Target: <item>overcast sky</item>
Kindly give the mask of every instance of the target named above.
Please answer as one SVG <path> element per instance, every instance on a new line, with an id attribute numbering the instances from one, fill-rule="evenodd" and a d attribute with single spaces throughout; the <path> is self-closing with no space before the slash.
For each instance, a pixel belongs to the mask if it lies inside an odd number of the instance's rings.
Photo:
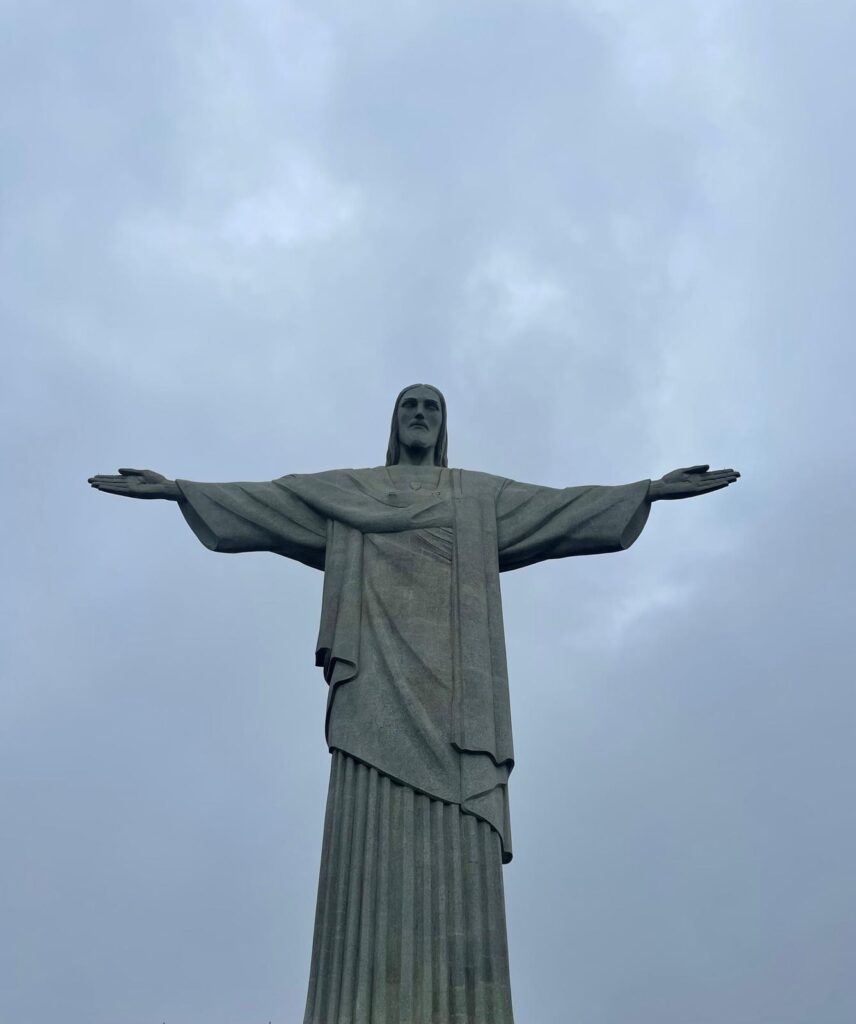
<path id="1" fill-rule="evenodd" d="M 274 2 L 270 0 L 5 0 L 0 35 L 2 233 L 0 237 L 5 580 L 1 645 L 0 1019 L 22 1024 L 296 1024 L 305 999 L 329 757 L 323 742 L 324 683 L 313 663 L 322 574 L 271 555 L 214 556 L 195 540 L 173 504 L 128 501 L 90 491 L 86 476 L 136 465 L 195 480 L 252 479 L 383 462 L 392 400 L 403 384 L 428 380 L 447 394 L 451 464 L 550 485 L 629 482 L 701 461 L 742 470 L 738 485 L 696 501 L 661 503 L 629 553 L 546 563 L 502 578 L 518 765 L 511 784 L 516 859 L 505 870 L 515 1017 L 523 1024 L 851 1024 L 856 1018 L 854 578 L 854 347 L 856 8 L 846 0 L 610 0 Z"/>

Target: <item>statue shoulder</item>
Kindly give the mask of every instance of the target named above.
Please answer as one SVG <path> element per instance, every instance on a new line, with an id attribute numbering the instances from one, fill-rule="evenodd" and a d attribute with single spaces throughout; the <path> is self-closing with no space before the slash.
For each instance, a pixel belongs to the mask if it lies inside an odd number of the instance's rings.
<path id="1" fill-rule="evenodd" d="M 305 474 L 292 474 L 278 478 L 274 483 L 297 492 L 303 496 L 325 494 L 368 494 L 375 495 L 379 488 L 388 488 L 384 467 L 371 467 L 369 468 L 355 468 L 337 469 Z"/>
<path id="2" fill-rule="evenodd" d="M 346 483 L 350 481 L 368 481 L 376 479 L 385 472 L 383 467 L 370 467 L 368 468 L 352 468 L 334 469 L 311 473 L 290 473 L 274 479 L 275 481 L 314 480 L 332 483 Z"/>
<path id="3" fill-rule="evenodd" d="M 508 481 L 503 477 L 478 471 L 461 469 L 456 471 L 461 473 L 461 483 L 464 494 L 469 494 L 475 497 L 495 498 Z"/>

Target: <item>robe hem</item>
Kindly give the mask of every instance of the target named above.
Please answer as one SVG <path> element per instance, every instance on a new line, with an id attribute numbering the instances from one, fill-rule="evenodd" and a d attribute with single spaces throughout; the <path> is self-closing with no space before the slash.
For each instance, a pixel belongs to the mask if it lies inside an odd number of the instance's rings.
<path id="1" fill-rule="evenodd" d="M 371 768 L 380 774 L 390 779 L 393 783 L 407 788 L 414 792 L 448 805 L 458 807 L 460 811 L 486 823 L 499 838 L 503 865 L 510 863 L 513 858 L 512 852 L 506 849 L 503 835 L 490 820 L 471 809 L 461 802 L 437 795 L 404 780 L 364 758 L 358 756 L 340 746 L 328 745 L 328 750 L 331 755 L 335 751 L 342 753 L 356 762 Z M 508 786 L 506 782 L 498 785 Z M 474 794 L 479 796 L 484 794 Z"/>

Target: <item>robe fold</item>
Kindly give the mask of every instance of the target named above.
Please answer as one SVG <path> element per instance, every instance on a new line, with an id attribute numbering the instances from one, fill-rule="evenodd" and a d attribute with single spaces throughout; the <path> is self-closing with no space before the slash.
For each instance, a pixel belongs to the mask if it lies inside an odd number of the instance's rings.
<path id="1" fill-rule="evenodd" d="M 272 551 L 326 572 L 316 656 L 329 687 L 325 732 L 327 744 L 425 795 L 454 804 L 487 822 L 499 835 L 504 863 L 512 857 L 507 781 L 514 762 L 499 574 L 547 559 L 623 550 L 640 535 L 648 516 L 648 479 L 622 486 L 549 488 L 459 469 L 441 471 L 436 488 L 398 488 L 385 467 L 285 476 L 270 482 L 216 484 L 177 480 L 184 499 L 179 508 L 202 544 L 219 552 Z"/>

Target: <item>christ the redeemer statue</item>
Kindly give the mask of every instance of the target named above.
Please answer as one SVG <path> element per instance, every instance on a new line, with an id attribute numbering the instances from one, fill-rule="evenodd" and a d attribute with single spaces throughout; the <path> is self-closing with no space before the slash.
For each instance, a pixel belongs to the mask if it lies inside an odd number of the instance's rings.
<path id="1" fill-rule="evenodd" d="M 325 736 L 332 756 L 305 1024 L 509 1024 L 512 1020 L 502 869 L 512 856 L 507 780 L 514 762 L 498 573 L 556 558 L 624 550 L 640 535 L 654 500 L 692 497 L 726 487 L 740 474 L 699 465 L 622 486 L 543 487 L 447 466 L 446 404 L 441 392 L 432 386 L 414 384 L 396 398 L 385 467 L 285 476 L 270 482 L 204 483 L 169 479 L 153 471 L 128 469 L 90 478 L 92 486 L 109 494 L 174 500 L 203 545 L 218 552 L 270 551 L 325 571 L 317 660 L 329 688 Z"/>

